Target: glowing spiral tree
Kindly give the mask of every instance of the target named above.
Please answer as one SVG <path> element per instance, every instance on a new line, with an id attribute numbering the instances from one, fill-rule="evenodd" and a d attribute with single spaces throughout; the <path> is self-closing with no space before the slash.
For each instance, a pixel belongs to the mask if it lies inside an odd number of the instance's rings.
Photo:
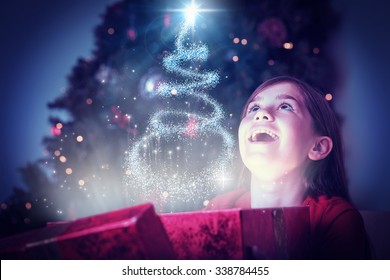
<path id="1" fill-rule="evenodd" d="M 208 48 L 203 43 L 192 43 L 189 37 L 193 30 L 193 17 L 183 22 L 175 41 L 175 50 L 163 59 L 164 68 L 171 74 L 178 78 L 173 81 L 160 83 L 155 92 L 167 102 L 167 110 L 156 112 L 151 116 L 145 135 L 130 148 L 126 164 L 127 184 L 130 197 L 137 203 L 148 201 L 154 202 L 157 209 L 163 212 L 193 210 L 199 208 L 213 195 L 223 188 L 232 162 L 234 141 L 232 137 L 223 127 L 224 112 L 219 104 L 204 91 L 215 87 L 219 81 L 219 75 L 213 71 L 201 70 L 197 63 L 206 61 L 208 57 Z M 181 104 L 174 109 L 172 104 Z"/>

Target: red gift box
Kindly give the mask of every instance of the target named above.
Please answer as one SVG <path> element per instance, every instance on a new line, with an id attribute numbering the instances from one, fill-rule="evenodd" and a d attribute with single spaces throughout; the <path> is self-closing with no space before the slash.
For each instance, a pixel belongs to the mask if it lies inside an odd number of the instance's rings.
<path id="1" fill-rule="evenodd" d="M 244 258 L 249 259 L 306 259 L 310 257 L 310 220 L 308 207 L 287 207 L 283 208 L 251 209 L 241 209 L 241 224 L 243 236 L 243 242 Z"/>
<path id="2" fill-rule="evenodd" d="M 178 259 L 243 259 L 242 240 L 242 234 L 240 224 L 240 210 L 222 210 L 220 211 L 179 213 L 171 214 L 162 214 L 160 217 L 166 230 Z"/>
<path id="3" fill-rule="evenodd" d="M 156 215 L 153 207 L 150 203 L 76 220 L 72 222 L 54 223 L 44 228 L 0 240 L 0 258 L 5 259 L 172 259 L 176 258 L 181 259 L 304 259 L 308 257 L 309 249 L 309 212 L 307 207 L 299 207 L 267 209 L 233 209 L 217 211 L 205 211 Z"/>
<path id="4" fill-rule="evenodd" d="M 79 219 L 72 222 L 52 224 L 44 228 L 1 240 L 0 245 L 0 257 L 8 259 L 118 259 L 173 259 L 175 256 L 165 231 L 151 204 L 146 204 Z"/>
<path id="5" fill-rule="evenodd" d="M 310 231 L 309 209 L 305 207 L 290 207 L 286 208 L 252 209 L 233 209 L 217 211 L 165 214 L 160 216 L 178 259 L 304 259 L 309 257 Z"/>

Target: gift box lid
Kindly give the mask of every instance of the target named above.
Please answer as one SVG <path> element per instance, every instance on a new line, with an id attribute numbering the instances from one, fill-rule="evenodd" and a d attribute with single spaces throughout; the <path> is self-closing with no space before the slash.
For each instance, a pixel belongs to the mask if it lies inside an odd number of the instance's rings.
<path id="1" fill-rule="evenodd" d="M 68 222 L 51 223 L 46 227 L 1 240 L 0 241 L 0 256 L 5 258 L 26 259 L 34 258 L 43 259 L 145 259 L 174 259 L 175 255 L 165 231 L 151 204 L 143 204 L 83 218 Z"/>

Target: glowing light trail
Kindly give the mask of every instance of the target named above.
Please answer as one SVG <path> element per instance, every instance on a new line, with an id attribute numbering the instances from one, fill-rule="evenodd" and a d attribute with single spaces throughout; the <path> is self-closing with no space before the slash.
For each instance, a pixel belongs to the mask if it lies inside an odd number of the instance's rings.
<path id="1" fill-rule="evenodd" d="M 169 110 L 157 112 L 151 116 L 146 136 L 136 142 L 130 149 L 126 165 L 128 177 L 127 184 L 137 196 L 156 203 L 160 201 L 177 205 L 178 203 L 198 205 L 215 193 L 218 187 L 217 182 L 224 178 L 224 183 L 227 178 L 227 170 L 233 158 L 233 150 L 234 142 L 232 137 L 222 125 L 224 114 L 223 110 L 216 100 L 206 94 L 204 90 L 214 88 L 219 81 L 219 75 L 214 71 L 201 71 L 191 66 L 191 63 L 206 61 L 209 55 L 208 47 L 202 43 L 189 43 L 187 37 L 193 29 L 193 20 L 190 16 L 183 24 L 175 40 L 175 50 L 163 59 L 163 65 L 167 72 L 180 76 L 180 80 L 171 82 L 162 82 L 157 89 L 157 95 L 163 98 L 185 98 L 195 99 L 207 109 L 201 112 L 192 113 L 186 110 Z M 218 146 L 219 153 L 209 160 L 205 160 L 205 154 L 213 152 L 215 155 L 215 149 L 208 151 L 209 146 Z M 164 209 L 169 211 L 183 210 L 183 207 L 172 206 Z M 209 138 L 218 139 L 218 144 L 213 141 L 205 141 Z M 176 149 L 167 148 L 169 153 L 163 150 L 171 145 L 176 147 Z"/>

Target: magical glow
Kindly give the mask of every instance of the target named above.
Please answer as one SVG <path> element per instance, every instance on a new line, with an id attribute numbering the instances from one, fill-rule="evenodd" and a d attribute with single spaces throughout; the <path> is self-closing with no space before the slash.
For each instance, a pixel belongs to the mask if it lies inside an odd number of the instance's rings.
<path id="1" fill-rule="evenodd" d="M 192 25 L 196 24 L 195 23 L 195 21 L 198 11 L 198 6 L 194 3 L 196 2 L 192 2 L 185 10 L 185 14 L 186 22 Z"/>
<path id="2" fill-rule="evenodd" d="M 182 26 L 175 40 L 175 50 L 163 59 L 163 66 L 169 72 L 182 78 L 171 82 L 161 82 L 157 88 L 157 96 L 168 99 L 172 98 L 177 101 L 184 99 L 191 100 L 201 108 L 194 112 L 188 112 L 191 102 L 185 101 L 180 109 L 168 109 L 154 113 L 151 117 L 145 135 L 129 149 L 126 167 L 126 172 L 131 193 L 144 199 L 154 202 L 157 209 L 159 208 L 159 202 L 194 204 L 200 205 L 221 187 L 221 174 L 225 174 L 233 159 L 233 138 L 223 126 L 224 113 L 220 104 L 204 92 L 204 90 L 213 88 L 219 83 L 219 75 L 214 71 L 201 71 L 196 67 L 188 66 L 197 62 L 203 62 L 207 60 L 209 54 L 208 49 L 204 44 L 189 42 L 188 36 L 194 28 L 186 21 Z M 179 209 L 171 206 L 170 211 Z"/>

